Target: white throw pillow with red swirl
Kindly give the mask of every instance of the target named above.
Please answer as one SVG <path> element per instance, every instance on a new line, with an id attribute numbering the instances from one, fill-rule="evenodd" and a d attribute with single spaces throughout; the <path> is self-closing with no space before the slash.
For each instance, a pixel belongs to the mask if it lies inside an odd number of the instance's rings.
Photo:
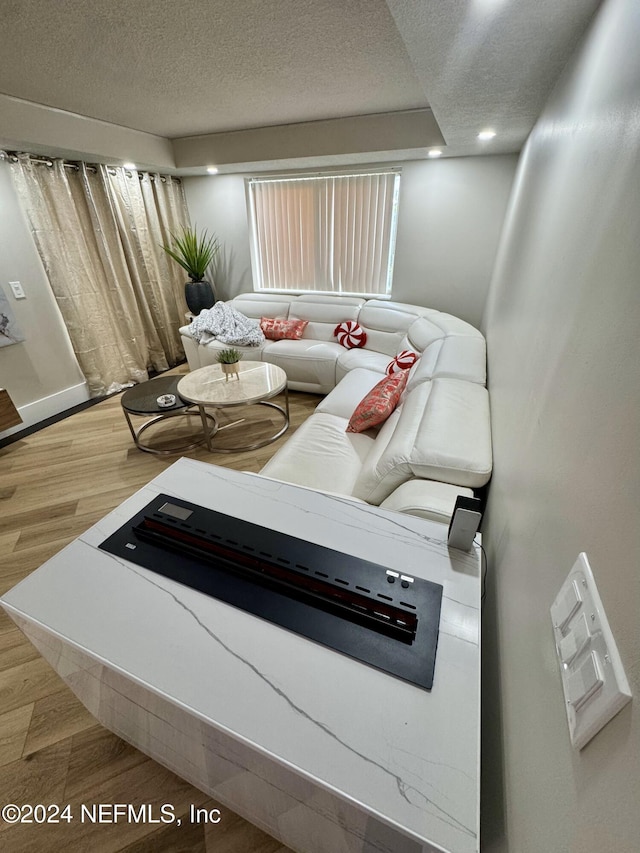
<path id="1" fill-rule="evenodd" d="M 419 357 L 414 351 L 404 350 L 397 354 L 391 362 L 386 366 L 386 374 L 391 375 L 402 370 L 408 370 L 415 364 Z"/>
<path id="2" fill-rule="evenodd" d="M 355 321 L 344 321 L 336 326 L 334 333 L 341 345 L 347 349 L 363 347 L 366 343 L 367 337 L 366 333 L 362 327 Z"/>

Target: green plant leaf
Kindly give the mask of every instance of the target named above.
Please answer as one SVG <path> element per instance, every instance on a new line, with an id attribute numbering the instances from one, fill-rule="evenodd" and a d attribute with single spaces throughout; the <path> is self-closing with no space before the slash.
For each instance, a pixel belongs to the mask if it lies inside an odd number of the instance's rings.
<path id="1" fill-rule="evenodd" d="M 193 281 L 199 281 L 203 280 L 205 273 L 220 249 L 219 241 L 214 235 L 209 236 L 205 229 L 199 237 L 195 228 L 183 227 L 180 234 L 176 235 L 171 232 L 172 245 L 162 245 L 163 250 L 184 269 Z"/>
<path id="2" fill-rule="evenodd" d="M 240 351 L 234 348 L 230 348 L 219 351 L 216 356 L 218 362 L 225 364 L 232 364 L 237 362 L 241 360 L 242 355 Z"/>

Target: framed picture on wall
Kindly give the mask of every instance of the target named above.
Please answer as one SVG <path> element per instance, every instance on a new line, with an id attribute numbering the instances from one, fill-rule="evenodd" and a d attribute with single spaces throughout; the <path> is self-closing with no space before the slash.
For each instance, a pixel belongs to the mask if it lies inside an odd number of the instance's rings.
<path id="1" fill-rule="evenodd" d="M 24 341 L 25 339 L 16 321 L 12 310 L 9 304 L 6 294 L 0 288 L 0 347 L 7 346 Z"/>

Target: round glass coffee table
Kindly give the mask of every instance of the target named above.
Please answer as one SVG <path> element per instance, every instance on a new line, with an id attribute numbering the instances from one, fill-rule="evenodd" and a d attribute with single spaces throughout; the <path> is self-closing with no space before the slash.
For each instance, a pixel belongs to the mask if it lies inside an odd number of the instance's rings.
<path id="1" fill-rule="evenodd" d="M 180 376 L 162 376 L 136 385 L 126 390 L 121 397 L 121 405 L 134 442 L 140 450 L 160 455 L 167 455 L 193 449 L 205 442 L 205 434 L 201 430 L 202 417 L 199 411 L 194 409 L 193 405 L 180 397 L 177 388 Z M 196 434 L 189 436 L 182 442 L 170 436 L 165 441 L 165 446 L 154 446 L 142 440 L 141 436 L 153 425 L 176 416 L 198 417 Z M 175 395 L 175 403 L 167 407 L 163 407 L 158 404 L 158 398 L 166 395 Z M 131 419 L 131 415 L 146 417 L 146 421 L 136 429 Z"/>
<path id="2" fill-rule="evenodd" d="M 178 393 L 181 398 L 198 407 L 201 416 L 206 445 L 209 450 L 232 453 L 256 449 L 274 441 L 285 433 L 289 425 L 289 405 L 286 372 L 277 366 L 265 362 L 249 361 L 239 363 L 237 378 L 226 375 L 218 364 L 200 368 L 182 377 L 178 383 Z M 234 407 L 252 405 L 268 406 L 282 415 L 284 423 L 275 433 L 264 439 L 253 443 L 228 447 L 212 446 L 212 439 L 218 431 L 244 423 L 244 418 L 220 427 L 216 411 Z M 283 392 L 285 396 L 284 408 L 269 400 Z M 212 415 L 216 425 L 212 428 L 208 414 Z M 206 409 L 214 409 L 209 414 Z"/>

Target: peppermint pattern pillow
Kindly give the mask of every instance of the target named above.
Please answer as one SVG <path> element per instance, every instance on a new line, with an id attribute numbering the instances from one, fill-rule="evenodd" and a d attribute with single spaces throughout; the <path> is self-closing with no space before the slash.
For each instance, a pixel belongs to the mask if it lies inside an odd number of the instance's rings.
<path id="1" fill-rule="evenodd" d="M 403 350 L 397 354 L 391 362 L 387 365 L 386 374 L 389 375 L 411 368 L 415 364 L 419 357 L 414 351 Z"/>
<path id="2" fill-rule="evenodd" d="M 408 371 L 403 370 L 383 379 L 361 400 L 351 417 L 345 432 L 359 433 L 384 422 L 392 413 L 397 406 L 408 379 Z"/>
<path id="3" fill-rule="evenodd" d="M 355 321 L 346 321 L 335 327 L 334 334 L 337 338 L 339 343 L 347 349 L 363 347 L 366 343 L 367 337 L 366 333 L 362 327 Z"/>
<path id="4" fill-rule="evenodd" d="M 268 318 L 262 317 L 260 321 L 260 326 L 266 338 L 270 340 L 300 340 L 307 325 L 309 321 L 300 319 L 294 320 L 289 320 L 282 318 Z"/>

